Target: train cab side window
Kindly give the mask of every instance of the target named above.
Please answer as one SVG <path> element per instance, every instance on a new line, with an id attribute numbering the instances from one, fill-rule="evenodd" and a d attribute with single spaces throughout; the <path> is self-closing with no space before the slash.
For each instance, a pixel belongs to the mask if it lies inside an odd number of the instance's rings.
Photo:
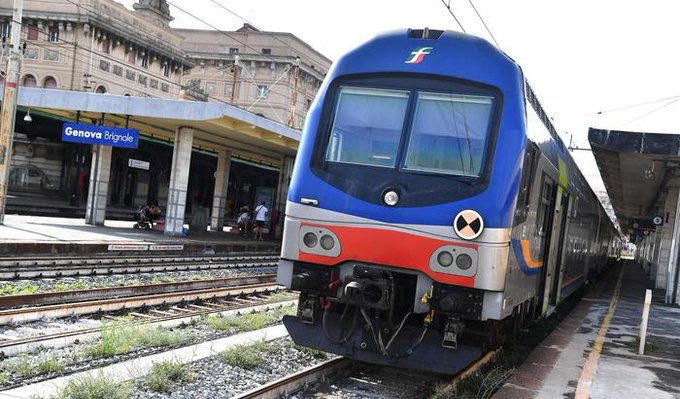
<path id="1" fill-rule="evenodd" d="M 410 93 L 407 91 L 367 88 L 342 87 L 340 91 L 329 141 L 325 156 L 326 161 L 333 162 L 395 168 Z"/>
<path id="2" fill-rule="evenodd" d="M 535 174 L 536 164 L 536 160 L 538 149 L 536 145 L 532 143 L 530 143 L 525 154 L 522 171 L 522 178 L 516 207 L 514 224 L 516 225 L 525 221 L 528 214 L 531 201 L 531 191 Z"/>

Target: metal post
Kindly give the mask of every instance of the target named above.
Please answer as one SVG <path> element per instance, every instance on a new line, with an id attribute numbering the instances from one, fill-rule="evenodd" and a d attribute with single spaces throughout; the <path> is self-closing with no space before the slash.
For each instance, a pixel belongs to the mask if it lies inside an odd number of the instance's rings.
<path id="1" fill-rule="evenodd" d="M 647 289 L 646 291 L 641 322 L 640 329 L 640 343 L 638 353 L 643 356 L 645 347 L 647 331 L 649 312 L 651 304 L 652 294 L 651 290 Z"/>
<path id="2" fill-rule="evenodd" d="M 675 279 L 678 256 L 678 235 L 680 235 L 680 189 L 678 189 L 678 193 L 676 205 L 675 217 L 673 227 L 671 234 L 671 244 L 667 268 L 665 304 L 674 304 L 675 300 L 675 285 L 676 287 Z"/>
<path id="3" fill-rule="evenodd" d="M 21 63 L 21 51 L 20 44 L 22 15 L 23 11 L 23 0 L 14 0 L 14 6 L 11 27 L 11 36 L 10 53 L 9 57 L 0 118 L 0 224 L 4 224 L 4 219 L 7 194 L 7 189 L 11 157 L 16 112 L 17 92 L 17 85 L 19 80 Z"/>
<path id="4" fill-rule="evenodd" d="M 237 88 L 237 82 L 239 67 L 239 61 L 240 59 L 238 55 L 235 55 L 234 58 L 233 74 L 232 81 L 231 94 L 230 101 L 230 105 L 234 105 L 236 86 Z"/>
<path id="5" fill-rule="evenodd" d="M 293 85 L 290 100 L 290 108 L 288 121 L 287 125 L 290 127 L 295 128 L 295 115 L 297 99 L 297 93 L 298 83 L 300 75 L 300 58 L 296 56 L 295 65 L 295 69 Z"/>

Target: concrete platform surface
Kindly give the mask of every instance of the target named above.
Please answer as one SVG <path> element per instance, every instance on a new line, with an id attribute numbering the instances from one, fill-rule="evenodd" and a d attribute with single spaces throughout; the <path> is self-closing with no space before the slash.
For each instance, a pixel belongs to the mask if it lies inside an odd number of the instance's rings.
<path id="1" fill-rule="evenodd" d="M 173 237 L 164 235 L 162 231 L 133 229 L 133 221 L 106 221 L 104 226 L 86 225 L 84 219 L 12 215 L 5 215 L 4 225 L 0 225 L 0 256 L 15 256 L 23 254 L 42 255 L 143 252 L 150 250 L 159 252 L 188 253 L 212 252 L 216 253 L 258 251 L 276 251 L 279 246 L 278 242 L 269 240 L 259 241 L 248 239 L 238 234 L 225 231 L 190 233 L 185 237 Z"/>
<path id="2" fill-rule="evenodd" d="M 645 292 L 650 280 L 634 262 L 624 261 L 610 270 L 604 277 L 604 281 L 593 288 L 572 311 L 566 319 L 533 351 L 527 360 L 494 395 L 493 399 L 551 399 L 564 398 L 587 399 L 680 399 L 680 308 L 664 306 L 662 292 L 655 293 L 650 313 L 647 340 L 647 348 L 644 355 L 638 355 L 638 336 Z"/>

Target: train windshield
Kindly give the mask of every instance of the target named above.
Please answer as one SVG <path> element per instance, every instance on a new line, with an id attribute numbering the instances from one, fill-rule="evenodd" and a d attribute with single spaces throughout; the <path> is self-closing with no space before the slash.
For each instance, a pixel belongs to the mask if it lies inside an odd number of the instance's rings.
<path id="1" fill-rule="evenodd" d="M 481 174 L 493 104 L 493 97 L 419 92 L 417 96 L 416 108 L 403 169 L 408 170 L 476 177 Z"/>
<path id="2" fill-rule="evenodd" d="M 345 87 L 340 90 L 333 126 L 325 157 L 327 161 L 386 167 L 392 167 L 396 165 L 397 156 L 409 99 L 409 91 L 366 88 L 355 88 Z"/>

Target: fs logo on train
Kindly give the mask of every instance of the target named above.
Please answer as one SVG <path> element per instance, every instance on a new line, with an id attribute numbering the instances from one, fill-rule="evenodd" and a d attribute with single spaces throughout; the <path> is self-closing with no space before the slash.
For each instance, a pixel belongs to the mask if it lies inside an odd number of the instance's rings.
<path id="1" fill-rule="evenodd" d="M 483 220 L 480 214 L 473 210 L 463 210 L 458 214 L 454 220 L 454 229 L 457 235 L 463 239 L 470 240 L 477 238 L 482 232 L 484 227 Z"/>
<path id="2" fill-rule="evenodd" d="M 415 49 L 410 53 L 410 57 L 405 61 L 405 63 L 410 64 L 417 64 L 421 62 L 422 62 L 426 55 L 430 54 L 432 52 L 433 48 L 434 47 L 420 47 Z"/>

